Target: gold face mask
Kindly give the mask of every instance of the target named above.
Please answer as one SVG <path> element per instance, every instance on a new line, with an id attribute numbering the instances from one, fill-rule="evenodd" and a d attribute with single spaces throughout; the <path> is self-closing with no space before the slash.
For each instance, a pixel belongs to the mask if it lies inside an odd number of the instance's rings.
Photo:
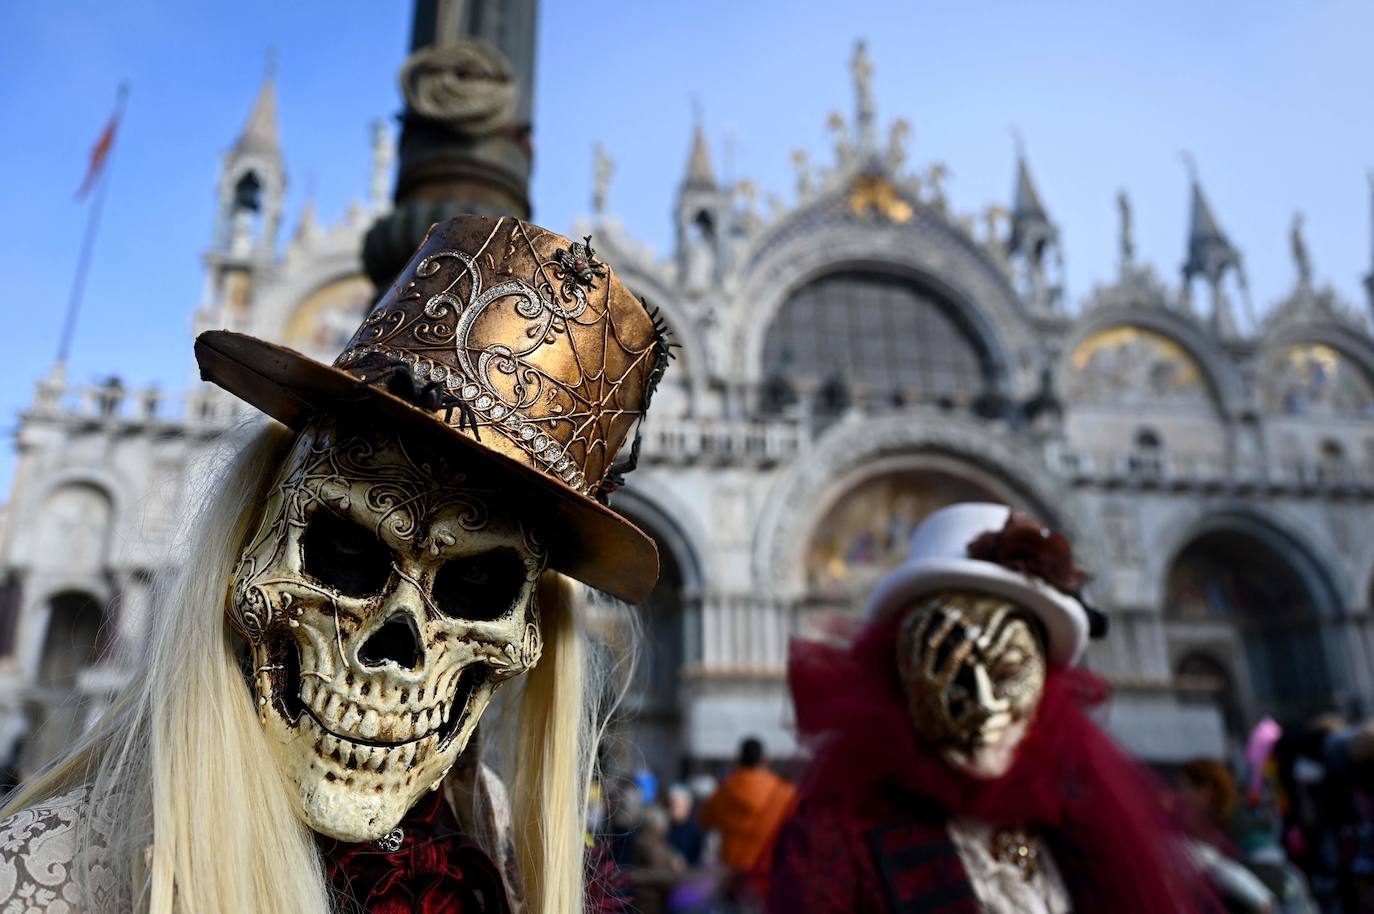
<path id="1" fill-rule="evenodd" d="M 939 593 L 909 610 L 901 626 L 897 644 L 897 661 L 913 723 L 920 738 L 938 747 L 949 763 L 981 777 L 998 777 L 1007 772 L 1039 704 L 1044 689 L 1047 667 L 1043 648 L 1031 616 L 1003 598 L 949 591 Z"/>

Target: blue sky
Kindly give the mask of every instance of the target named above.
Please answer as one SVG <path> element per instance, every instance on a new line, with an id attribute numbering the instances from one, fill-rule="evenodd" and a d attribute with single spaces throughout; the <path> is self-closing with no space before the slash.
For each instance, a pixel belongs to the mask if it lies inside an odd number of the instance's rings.
<path id="1" fill-rule="evenodd" d="M 949 196 L 961 211 L 1009 201 L 1013 170 L 1012 125 L 1021 131 L 1043 198 L 1064 233 L 1070 298 L 1077 301 L 1115 269 L 1117 189 L 1126 188 L 1135 204 L 1137 253 L 1174 280 L 1183 254 L 1188 195 L 1179 150 L 1191 150 L 1221 223 L 1244 253 L 1257 309 L 1267 309 L 1294 281 L 1287 236 L 1292 212 L 1302 209 L 1316 273 L 1355 305 L 1366 306 L 1360 281 L 1372 261 L 1368 168 L 1374 165 L 1374 117 L 1368 62 L 1374 5 L 1364 2 L 990 2 L 968 3 L 697 0 L 690 4 L 545 0 L 541 14 L 536 81 L 535 221 L 563 231 L 589 209 L 593 143 L 602 142 L 617 164 L 608 207 L 636 235 L 662 252 L 668 248 L 674 190 L 687 157 L 693 95 L 699 99 L 720 174 L 756 180 L 764 193 L 790 194 L 792 148 L 828 158 L 825 116 L 853 105 L 847 63 L 856 37 L 869 43 L 880 120 L 907 117 L 913 124 L 912 163 L 943 162 L 950 168 Z M 72 197 L 121 78 L 132 81 L 132 95 L 112 163 L 110 195 L 68 372 L 78 382 L 118 373 L 129 384 L 182 388 L 191 374 L 190 318 L 202 289 L 201 255 L 209 240 L 218 159 L 242 126 L 261 79 L 266 48 L 277 48 L 281 129 L 289 177 L 287 234 L 310 186 L 326 222 L 367 191 L 369 122 L 399 110 L 395 75 L 408 43 L 409 5 L 398 2 L 74 2 L 6 4 L 0 17 L 7 39 L 0 66 L 0 261 L 8 346 L 0 384 L 0 430 L 9 436 L 37 381 L 51 367 L 85 213 Z M 0 453 L 0 492 L 8 492 L 14 449 L 8 440 Z"/>

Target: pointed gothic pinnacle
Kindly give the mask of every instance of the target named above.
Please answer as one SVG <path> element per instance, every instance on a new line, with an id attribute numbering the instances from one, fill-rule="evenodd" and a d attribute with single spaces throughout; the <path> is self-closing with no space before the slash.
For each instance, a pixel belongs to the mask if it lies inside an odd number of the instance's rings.
<path id="1" fill-rule="evenodd" d="M 873 66 L 867 52 L 866 42 L 861 39 L 856 42 L 851 62 L 851 72 L 854 83 L 856 102 L 855 124 L 856 128 L 856 140 L 860 149 L 866 152 L 873 151 L 876 147 L 876 109 L 872 87 Z"/>
<path id="2" fill-rule="evenodd" d="M 716 183 L 708 144 L 700 121 L 694 123 L 692 142 L 687 171 L 684 182 L 684 187 L 696 189 L 715 189 Z"/>
<path id="3" fill-rule="evenodd" d="M 279 159 L 280 155 L 275 77 L 275 63 L 269 65 L 245 126 L 234 146 L 235 154 L 257 154 Z"/>

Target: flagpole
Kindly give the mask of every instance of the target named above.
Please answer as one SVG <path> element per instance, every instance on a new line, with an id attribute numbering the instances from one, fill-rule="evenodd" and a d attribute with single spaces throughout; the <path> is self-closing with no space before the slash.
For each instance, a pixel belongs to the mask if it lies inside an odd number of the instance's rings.
<path id="1" fill-rule="evenodd" d="M 83 297 L 87 277 L 97 235 L 110 176 L 111 164 L 109 160 L 113 153 L 112 147 L 109 156 L 102 165 L 101 172 L 97 177 L 94 198 L 89 209 L 75 273 L 60 337 L 57 358 L 58 367 L 64 367 L 69 355 L 76 323 Z M 128 82 L 120 84 L 116 110 L 112 120 L 117 125 L 122 118 L 123 108 L 128 92 Z"/>

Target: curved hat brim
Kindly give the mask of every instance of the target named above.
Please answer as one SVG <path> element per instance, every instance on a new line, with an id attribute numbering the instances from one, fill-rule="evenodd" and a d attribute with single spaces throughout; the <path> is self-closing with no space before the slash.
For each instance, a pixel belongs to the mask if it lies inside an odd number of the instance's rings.
<path id="1" fill-rule="evenodd" d="M 484 461 L 512 486 L 528 485 L 533 495 L 546 503 L 555 514 L 550 526 L 550 567 L 592 587 L 634 604 L 649 595 L 659 575 L 659 556 L 653 540 L 627 520 L 599 502 L 542 473 L 453 431 L 441 418 L 379 387 L 369 385 L 345 371 L 322 363 L 286 347 L 232 331 L 215 330 L 202 333 L 195 342 L 195 353 L 203 379 L 214 383 L 293 429 L 301 429 L 316 413 L 343 415 L 370 406 L 401 427 L 442 434 L 442 439 Z"/>
<path id="2" fill-rule="evenodd" d="M 1007 599 L 1035 614 L 1044 626 L 1049 660 L 1057 664 L 1072 665 L 1077 663 L 1087 645 L 1090 627 L 1089 614 L 1079 601 L 1032 577 L 990 562 L 968 558 L 941 558 L 912 561 L 900 566 L 877 586 L 869 603 L 869 617 L 875 619 L 903 609 L 920 597 L 947 589 L 967 590 Z"/>

